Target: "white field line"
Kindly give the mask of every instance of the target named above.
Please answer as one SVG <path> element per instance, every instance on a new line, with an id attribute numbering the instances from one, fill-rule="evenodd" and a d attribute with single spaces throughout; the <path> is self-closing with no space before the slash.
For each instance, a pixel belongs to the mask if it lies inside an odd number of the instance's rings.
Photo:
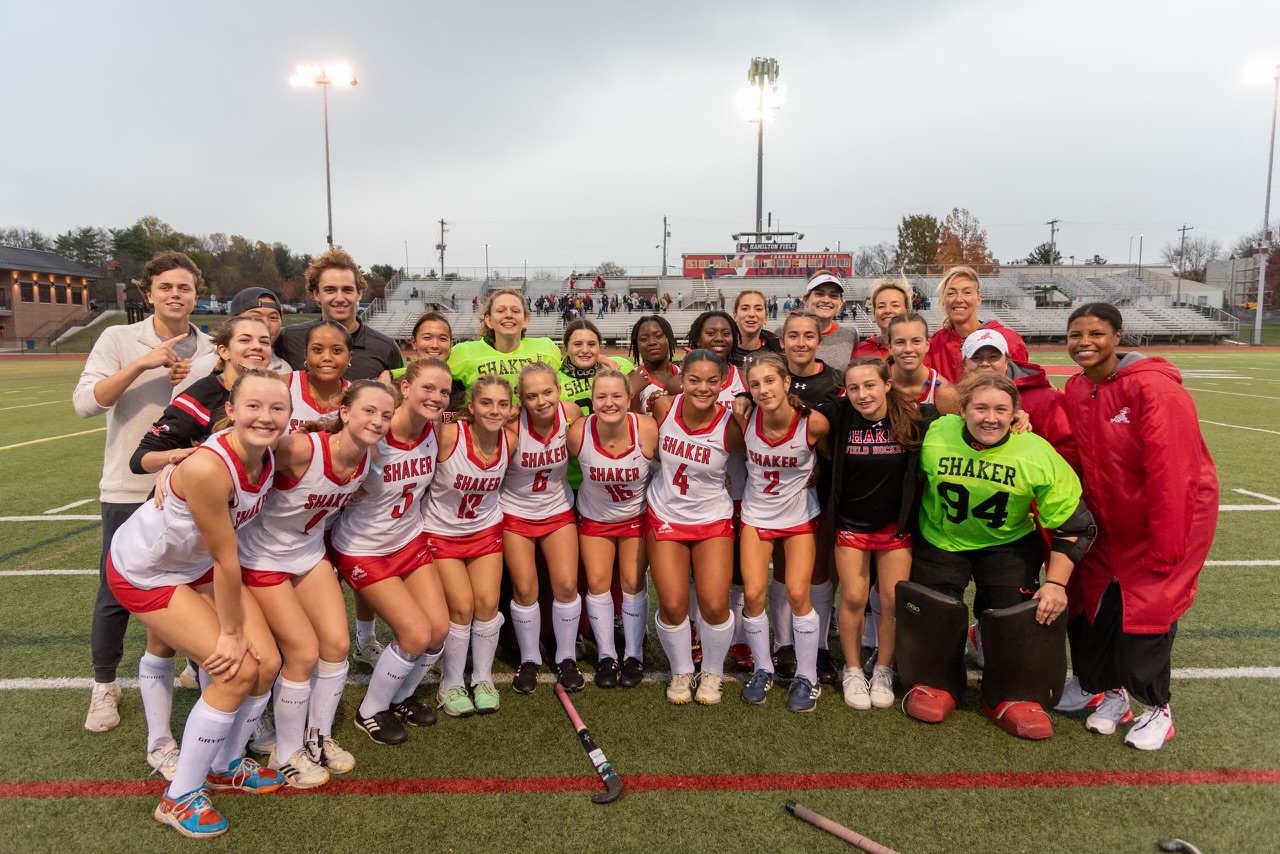
<path id="1" fill-rule="evenodd" d="M 1238 511 L 1280 511 L 1280 504 L 1260 504 L 1256 505 L 1220 505 L 1219 512 Z"/>
<path id="2" fill-rule="evenodd" d="M 8 570 L 0 571 L 0 577 L 58 576 L 81 576 L 88 575 L 97 576 L 100 572 L 96 569 L 38 569 L 34 570 Z"/>
<path id="3" fill-rule="evenodd" d="M 58 400 L 36 403 L 17 405 L 0 408 L 0 412 L 26 408 L 30 408 L 67 402 L 62 399 Z"/>
<path id="4" fill-rule="evenodd" d="M 45 515 L 55 514 L 65 510 L 71 509 L 94 501 L 96 499 L 89 498 L 70 503 L 57 508 L 44 511 Z"/>
<path id="5" fill-rule="evenodd" d="M 43 389 L 43 386 L 34 386 L 30 387 L 22 387 L 2 392 L 0 394 L 8 395 L 30 390 Z"/>
<path id="6" fill-rule="evenodd" d="M 63 439 L 105 432 L 106 427 L 100 428 L 33 440 L 2 446 L 0 446 L 0 451 L 4 451 Z"/>
<path id="7" fill-rule="evenodd" d="M 1275 401 L 1280 401 L 1280 397 L 1260 395 L 1226 391 L 1188 386 L 1186 390 L 1194 392 L 1199 391 L 1203 392 L 1263 399 Z"/>
<path id="8" fill-rule="evenodd" d="M 1200 423 L 1249 431 L 1269 433 L 1275 435 L 1280 435 L 1280 431 L 1271 430 L 1260 428 L 1245 426 L 1213 421 L 1204 419 L 1200 419 Z"/>
<path id="9" fill-rule="evenodd" d="M 1205 567 L 1225 567 L 1229 566 L 1248 567 L 1280 566 L 1280 560 L 1213 560 L 1204 562 Z"/>
<path id="10" fill-rule="evenodd" d="M 1239 667 L 1235 668 L 1176 668 L 1172 670 L 1172 678 L 1182 680 L 1257 679 L 1280 679 L 1280 667 Z M 67 690 L 89 691 L 95 682 L 90 677 L 55 677 L 44 678 L 0 679 L 0 691 Z M 664 684 L 670 680 L 670 673 L 662 671 L 648 671 L 643 682 L 650 684 Z M 346 685 L 365 686 L 370 681 L 368 674 L 356 674 L 348 677 Z M 133 677 L 122 677 L 117 680 L 122 689 L 137 690 L 137 679 Z M 494 673 L 495 684 L 510 684 L 516 675 L 509 673 Z M 538 677 L 539 684 L 553 684 L 556 680 L 555 674 L 543 671 Z M 725 682 L 741 682 L 743 674 L 725 674 Z M 439 680 L 438 674 L 430 672 L 423 684 L 437 684 Z M 969 680 L 976 680 L 980 675 L 978 671 L 968 671 Z M 179 687 L 178 681 L 175 677 L 175 687 Z"/>
<path id="11" fill-rule="evenodd" d="M 22 522 L 45 521 L 100 521 L 101 515 L 73 515 L 46 515 L 24 516 L 4 516 L 0 517 L 0 522 Z M 1279 504 L 1276 509 L 1280 509 Z"/>
<path id="12" fill-rule="evenodd" d="M 1247 490 L 1237 488 L 1232 491 L 1240 494 L 1280 504 L 1280 498 Z"/>

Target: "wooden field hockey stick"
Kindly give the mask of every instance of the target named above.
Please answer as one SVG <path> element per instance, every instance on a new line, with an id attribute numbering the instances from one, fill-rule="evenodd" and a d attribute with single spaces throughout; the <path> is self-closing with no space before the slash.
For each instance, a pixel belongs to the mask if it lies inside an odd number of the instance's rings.
<path id="1" fill-rule="evenodd" d="M 597 804 L 607 804 L 617 800 L 623 793 L 623 784 L 577 712 L 563 686 L 557 683 L 555 687 L 555 692 L 575 729 L 581 744 L 594 765 L 596 771 L 605 787 L 605 791 L 594 794 L 591 800 Z"/>
<path id="2" fill-rule="evenodd" d="M 864 836 L 804 806 L 793 801 L 787 801 L 786 810 L 794 816 L 820 829 L 825 831 L 870 854 L 898 854 L 900 853 Z"/>

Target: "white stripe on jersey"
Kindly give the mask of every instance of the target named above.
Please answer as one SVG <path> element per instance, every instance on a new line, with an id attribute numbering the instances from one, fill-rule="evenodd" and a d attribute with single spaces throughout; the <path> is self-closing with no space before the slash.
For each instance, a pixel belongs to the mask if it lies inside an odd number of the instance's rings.
<path id="1" fill-rule="evenodd" d="M 726 487 L 726 470 L 729 454 L 726 447 L 728 426 L 731 416 L 725 407 L 716 405 L 714 419 L 708 426 L 691 433 L 683 422 L 681 412 L 684 394 L 676 396 L 666 417 L 659 428 L 659 467 L 649 488 L 649 505 L 655 516 L 664 521 L 690 525 L 714 523 L 732 518 L 733 506 Z"/>
<path id="2" fill-rule="evenodd" d="M 288 378 L 290 394 L 293 408 L 288 432 L 298 432 L 303 424 L 320 419 L 336 411 L 338 407 L 322 408 L 312 397 L 306 378 L 306 370 L 293 371 Z M 344 392 L 349 385 L 349 381 L 343 378 L 342 385 Z"/>
<path id="3" fill-rule="evenodd" d="M 431 484 L 423 519 L 423 530 L 436 536 L 461 537 L 477 533 L 502 522 L 499 494 L 502 480 L 509 463 L 509 452 L 505 429 L 500 432 L 498 457 L 488 466 L 482 465 L 475 451 L 469 422 L 459 421 L 457 443 L 448 458 L 438 461 L 436 475 Z"/>
<path id="4" fill-rule="evenodd" d="M 213 561 L 191 516 L 186 499 L 171 488 L 172 470 L 167 483 L 169 493 L 162 508 L 157 508 L 152 501 L 145 502 L 116 532 L 110 545 L 111 562 L 123 578 L 139 590 L 181 585 L 196 580 L 212 567 Z M 241 461 L 229 445 L 229 429 L 212 434 L 197 450 L 209 450 L 219 457 L 231 475 L 234 491 L 228 505 L 233 526 L 237 529 L 249 522 L 258 514 L 271 491 L 275 461 L 269 449 L 265 452 L 266 461 L 258 483 L 251 482 Z"/>
<path id="5" fill-rule="evenodd" d="M 573 508 L 573 496 L 567 478 L 569 456 L 567 446 L 568 419 L 564 404 L 560 402 L 557 406 L 555 418 L 550 435 L 545 438 L 539 437 L 531 427 L 528 410 L 522 407 L 519 416 L 516 448 L 510 459 L 501 488 L 500 501 L 502 512 L 526 521 L 543 521 Z"/>
<path id="6" fill-rule="evenodd" d="M 435 474 L 438 440 L 436 428 L 429 422 L 421 436 L 408 444 L 398 442 L 388 433 L 378 444 L 378 464 L 363 481 L 364 492 L 350 501 L 343 509 L 331 532 L 331 542 L 336 552 L 354 556 L 388 556 L 402 548 L 421 532 L 426 495 Z"/>
<path id="7" fill-rule="evenodd" d="M 745 435 L 748 483 L 741 507 L 742 522 L 762 529 L 787 529 L 803 524 L 819 515 L 822 506 L 814 488 L 807 486 L 816 464 L 816 456 L 808 438 L 808 416 L 797 410 L 787 433 L 775 443 L 765 437 L 762 424 L 763 412 L 757 407 L 749 418 Z"/>
<path id="8" fill-rule="evenodd" d="M 925 383 L 925 387 L 927 392 L 918 398 L 918 402 L 931 404 L 935 403 L 936 390 L 940 384 L 937 369 L 929 369 L 929 376 Z"/>
<path id="9" fill-rule="evenodd" d="M 588 416 L 583 432 L 583 439 L 578 458 L 582 479 L 577 496 L 577 510 L 582 517 L 601 523 L 626 522 L 643 515 L 646 507 L 646 490 L 651 469 L 651 460 L 645 457 L 639 443 L 638 416 L 628 412 L 627 419 L 631 448 L 618 454 L 611 454 L 600 445 L 595 414 Z"/>
<path id="10" fill-rule="evenodd" d="M 736 366 L 729 364 L 726 368 L 726 374 L 718 400 L 721 404 L 731 405 L 736 395 L 747 390 L 742 372 Z"/>
<path id="11" fill-rule="evenodd" d="M 339 481 L 333 470 L 328 441 L 329 432 L 306 433 L 312 447 L 312 454 L 306 470 L 296 482 L 278 473 L 273 489 L 257 519 L 242 530 L 240 540 L 240 561 L 243 568 L 300 575 L 315 567 L 325 555 L 324 534 L 326 519 L 339 512 L 360 488 L 369 470 L 369 452 L 365 454 L 348 480 Z"/>

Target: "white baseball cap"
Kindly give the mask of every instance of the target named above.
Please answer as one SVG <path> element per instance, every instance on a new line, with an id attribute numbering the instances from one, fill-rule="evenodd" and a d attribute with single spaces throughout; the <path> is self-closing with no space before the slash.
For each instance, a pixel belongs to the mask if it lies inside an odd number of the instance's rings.
<path id="1" fill-rule="evenodd" d="M 983 347 L 992 347 L 996 349 L 1003 355 L 1008 355 L 1009 351 L 1006 339 L 998 330 L 984 328 L 976 331 L 967 336 L 962 345 L 961 351 L 964 358 L 972 358 L 975 353 Z"/>
<path id="2" fill-rule="evenodd" d="M 828 271 L 818 271 L 808 282 L 805 289 L 806 294 L 825 284 L 832 284 L 839 288 L 843 294 L 845 289 L 843 282 L 840 277 Z"/>

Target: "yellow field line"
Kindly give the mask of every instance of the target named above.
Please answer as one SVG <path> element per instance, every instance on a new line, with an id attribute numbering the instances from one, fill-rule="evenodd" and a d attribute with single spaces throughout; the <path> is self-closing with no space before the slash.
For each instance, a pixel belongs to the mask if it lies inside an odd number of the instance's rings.
<path id="1" fill-rule="evenodd" d="M 81 436 L 104 432 L 106 427 L 95 429 L 33 440 L 2 446 L 0 446 L 0 451 L 4 451 L 43 443 L 56 440 Z"/>

